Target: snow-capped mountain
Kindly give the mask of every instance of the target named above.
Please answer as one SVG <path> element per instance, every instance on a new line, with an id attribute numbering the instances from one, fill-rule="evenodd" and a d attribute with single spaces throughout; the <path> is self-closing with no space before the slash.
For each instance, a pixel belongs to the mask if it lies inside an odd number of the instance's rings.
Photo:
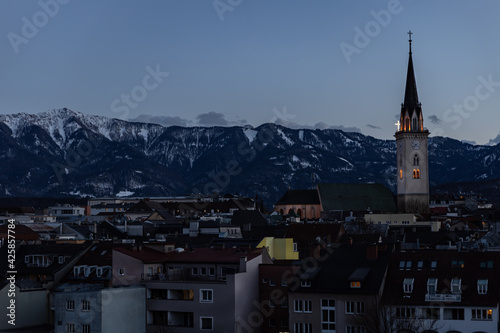
<path id="1" fill-rule="evenodd" d="M 338 130 L 296 130 L 273 124 L 265 124 L 258 127 L 164 127 L 160 125 L 125 121 L 60 109 L 34 114 L 0 115 L 0 196 L 62 196 L 71 195 L 112 196 L 119 195 L 158 196 L 221 192 L 239 193 L 252 197 L 257 194 L 271 204 L 289 188 L 311 188 L 313 173 L 317 182 L 380 182 L 395 191 L 395 140 L 382 140 L 356 133 L 349 133 Z M 484 180 L 498 177 L 500 166 L 500 146 L 475 146 L 452 139 L 438 137 L 429 139 L 429 152 L 431 185 L 453 182 Z"/>

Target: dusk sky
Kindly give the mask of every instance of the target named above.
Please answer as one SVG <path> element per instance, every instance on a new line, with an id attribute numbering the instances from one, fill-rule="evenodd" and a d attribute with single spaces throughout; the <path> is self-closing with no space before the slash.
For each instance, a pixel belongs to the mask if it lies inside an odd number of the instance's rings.
<path id="1" fill-rule="evenodd" d="M 408 29 L 413 31 L 413 58 L 419 96 L 425 117 L 424 124 L 431 133 L 477 143 L 499 142 L 500 72 L 500 1 L 393 1 L 203 0 L 159 0 L 141 1 L 119 0 L 46 0 L 34 1 L 2 0 L 0 15 L 0 49 L 2 57 L 0 68 L 0 113 L 39 113 L 50 109 L 66 107 L 76 111 L 121 119 L 159 122 L 164 125 L 203 126 L 259 125 L 268 122 L 277 122 L 295 128 L 338 128 L 392 140 L 404 92 L 408 59 Z"/>

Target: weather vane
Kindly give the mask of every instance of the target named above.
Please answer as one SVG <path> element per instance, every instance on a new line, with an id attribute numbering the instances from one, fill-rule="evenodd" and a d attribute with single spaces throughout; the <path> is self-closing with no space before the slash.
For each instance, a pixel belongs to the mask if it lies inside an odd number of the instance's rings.
<path id="1" fill-rule="evenodd" d="M 410 54 L 411 52 L 411 45 L 412 41 L 411 36 L 413 34 L 410 29 L 408 33 L 407 33 L 409 36 L 409 42 Z"/>

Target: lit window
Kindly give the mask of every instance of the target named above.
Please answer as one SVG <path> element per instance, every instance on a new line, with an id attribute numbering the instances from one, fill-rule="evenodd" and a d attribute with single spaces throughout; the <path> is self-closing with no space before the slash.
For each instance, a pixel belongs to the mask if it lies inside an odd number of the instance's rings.
<path id="1" fill-rule="evenodd" d="M 212 303 L 213 301 L 213 290 L 209 289 L 200 289 L 200 302 L 207 303 Z"/>
<path id="2" fill-rule="evenodd" d="M 404 293 L 412 293 L 413 290 L 414 278 L 405 278 L 403 282 L 403 285 Z"/>
<path id="3" fill-rule="evenodd" d="M 477 289 L 479 294 L 486 294 L 488 289 L 488 279 L 479 279 L 477 285 Z"/>
<path id="4" fill-rule="evenodd" d="M 361 284 L 360 281 L 351 281 L 350 283 L 350 287 L 353 288 L 361 288 Z"/>
<path id="5" fill-rule="evenodd" d="M 401 168 L 399 171 L 400 180 L 401 179 L 403 178 L 403 172 Z"/>
<path id="6" fill-rule="evenodd" d="M 472 320 L 492 320 L 492 309 L 473 309 L 472 308 L 471 313 Z"/>
<path id="7" fill-rule="evenodd" d="M 413 179 L 419 179 L 420 177 L 420 170 L 418 169 L 413 169 Z"/>

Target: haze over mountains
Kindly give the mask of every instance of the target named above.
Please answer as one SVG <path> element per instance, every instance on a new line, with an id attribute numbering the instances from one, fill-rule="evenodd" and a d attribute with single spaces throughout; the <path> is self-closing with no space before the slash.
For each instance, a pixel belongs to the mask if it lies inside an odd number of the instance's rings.
<path id="1" fill-rule="evenodd" d="M 270 206 L 289 188 L 311 188 L 313 183 L 312 174 L 315 182 L 373 182 L 382 183 L 394 191 L 396 171 L 396 146 L 394 140 L 382 140 L 361 134 L 329 129 L 291 129 L 275 124 L 264 124 L 256 128 L 248 126 L 220 127 L 166 127 L 155 124 L 131 122 L 75 112 L 65 108 L 34 114 L 0 115 L 0 196 L 30 196 L 49 197 L 72 196 L 155 196 L 188 195 L 192 193 L 236 193 L 251 197 L 258 195 Z M 497 178 L 500 170 L 500 146 L 487 146 L 473 145 L 444 137 L 434 137 L 429 139 L 430 186 L 448 183 L 485 181 Z M 482 182 L 485 186 L 498 188 L 495 182 Z"/>

